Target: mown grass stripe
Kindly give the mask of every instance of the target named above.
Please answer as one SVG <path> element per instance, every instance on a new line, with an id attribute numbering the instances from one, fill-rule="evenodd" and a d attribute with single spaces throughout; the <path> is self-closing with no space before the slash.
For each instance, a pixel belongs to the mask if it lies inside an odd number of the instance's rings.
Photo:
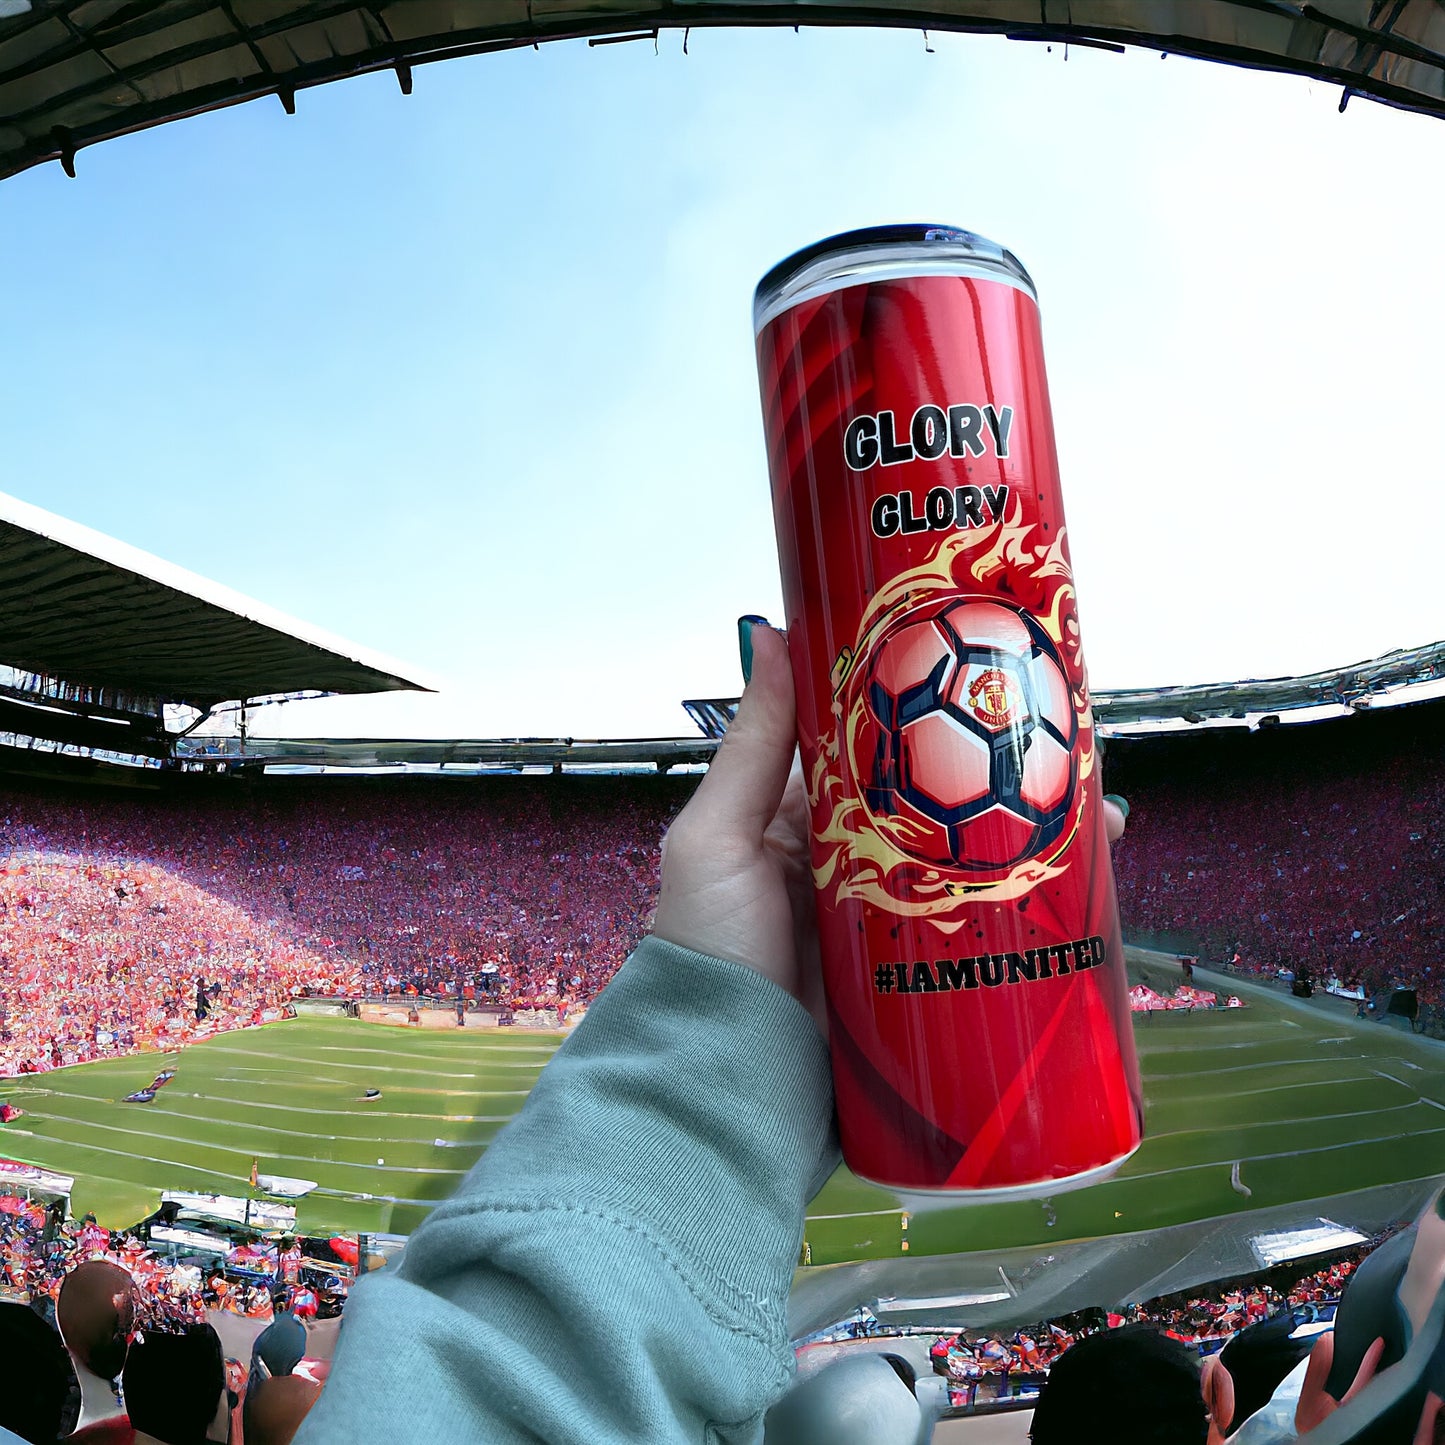
<path id="1" fill-rule="evenodd" d="M 113 1060 L 0 1084 L 0 1094 L 30 1110 L 14 1127 L 0 1130 L 0 1152 L 77 1174 L 77 1208 L 108 1201 L 131 1212 L 165 1186 L 242 1192 L 254 1156 L 264 1170 L 318 1179 L 322 1190 L 301 1204 L 302 1227 L 413 1228 L 518 1109 L 555 1042 L 481 1030 L 431 1034 L 347 1020 L 307 1018 L 225 1036 L 191 1048 L 179 1058 L 180 1076 L 148 1107 L 116 1102 L 173 1061 L 167 1056 Z M 1442 1129 L 1410 1128 L 1445 1110 L 1445 1050 L 1376 1025 L 1355 1025 L 1332 1015 L 1254 997 L 1244 1013 L 1184 1015 L 1137 1026 L 1147 1106 L 1146 1143 L 1113 1181 L 1056 1197 L 1054 1229 L 1037 1201 L 945 1207 L 913 1217 L 910 1256 L 1082 1238 L 1271 1205 L 1417 1177 L 1423 1152 L 1435 1153 Z M 898 1200 L 842 1171 L 815 1199 L 807 1230 L 814 1261 L 898 1255 Z M 1247 1204 L 1230 1188 L 1230 1167 L 1239 1160 L 1253 1192 Z M 366 1105 L 359 1097 L 365 1086 L 382 1088 L 382 1102 Z"/>

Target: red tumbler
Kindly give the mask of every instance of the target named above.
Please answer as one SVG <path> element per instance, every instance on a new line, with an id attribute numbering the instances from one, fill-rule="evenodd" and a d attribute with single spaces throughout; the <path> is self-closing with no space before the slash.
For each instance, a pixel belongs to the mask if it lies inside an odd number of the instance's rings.
<path id="1" fill-rule="evenodd" d="M 1016 257 L 992 242 L 955 228 L 908 224 L 847 233 L 796 253 L 763 278 L 754 301 L 759 369 L 803 762 L 811 806 L 812 852 L 843 1157 L 858 1176 L 898 1190 L 1018 1196 L 1076 1186 L 1114 1170 L 1140 1143 L 1142 1108 L 1096 744 L 1066 536 L 1035 289 Z"/>

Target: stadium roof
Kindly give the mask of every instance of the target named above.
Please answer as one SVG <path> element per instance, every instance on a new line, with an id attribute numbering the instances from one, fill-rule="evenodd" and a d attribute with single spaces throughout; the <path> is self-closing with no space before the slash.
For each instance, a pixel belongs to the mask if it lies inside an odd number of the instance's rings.
<path id="1" fill-rule="evenodd" d="M 1298 676 L 1093 692 L 1093 716 L 1104 731 L 1141 724 L 1235 720 L 1334 706 L 1359 710 L 1390 702 L 1426 701 L 1439 691 L 1427 685 L 1445 682 L 1445 640 L 1414 648 L 1394 650 L 1378 658 Z M 685 700 L 683 706 L 706 737 L 720 740 L 735 713 L 739 698 Z"/>
<path id="2" fill-rule="evenodd" d="M 412 65 L 562 38 L 652 39 L 660 29 L 729 25 L 866 25 L 1003 34 L 1021 40 L 1060 41 L 1114 48 L 1130 45 L 1320 78 L 1343 87 L 1341 107 L 1353 93 L 1432 114 L 1445 114 L 1445 12 L 1435 0 L 1319 0 L 937 0 L 923 4 L 894 0 L 591 0 L 380 0 L 369 5 L 330 0 L 0 0 L 0 178 L 55 158 L 73 175 L 75 151 L 86 145 L 192 114 L 274 94 L 290 113 L 299 89 L 366 72 L 394 68 L 403 91 L 410 91 Z"/>
<path id="3" fill-rule="evenodd" d="M 334 738 L 252 738 L 236 750 L 235 757 L 262 763 L 273 769 L 450 770 L 453 774 L 546 768 L 568 772 L 618 772 L 652 769 L 658 771 L 707 764 L 716 749 L 716 739 L 702 737 L 630 739 L 506 738 L 437 740 Z M 183 744 L 179 753 L 188 758 L 232 756 L 209 738 Z"/>
<path id="4" fill-rule="evenodd" d="M 0 665 L 63 680 L 78 687 L 113 689 L 122 694 L 207 707 L 219 702 L 303 691 L 358 693 L 422 688 L 385 659 L 364 656 L 358 648 L 132 547 L 0 493 Z"/>
<path id="5" fill-rule="evenodd" d="M 1178 718 L 1194 723 L 1212 718 L 1236 718 L 1332 704 L 1361 708 L 1387 692 L 1445 679 L 1445 645 L 1444 641 L 1416 648 L 1395 650 L 1378 658 L 1339 668 L 1296 676 L 1220 683 L 1102 692 L 1094 694 L 1094 717 L 1104 726 Z"/>

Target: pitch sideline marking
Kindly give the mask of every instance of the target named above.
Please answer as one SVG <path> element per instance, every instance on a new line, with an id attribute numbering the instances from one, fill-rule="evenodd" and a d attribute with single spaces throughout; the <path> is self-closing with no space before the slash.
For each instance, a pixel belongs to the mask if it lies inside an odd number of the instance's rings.
<path id="1" fill-rule="evenodd" d="M 1176 1078 L 1189 1079 L 1245 1072 L 1255 1072 L 1262 1068 L 1272 1069 L 1332 1062 L 1336 1060 L 1325 1061 L 1314 1058 L 1270 1060 L 1256 1060 L 1250 1063 L 1213 1069 L 1197 1070 L 1187 1070 L 1181 1069 L 1177 1075 L 1165 1074 L 1149 1082 L 1153 1083 Z M 1362 1054 L 1348 1057 L 1364 1062 L 1371 1056 Z"/>
<path id="2" fill-rule="evenodd" d="M 309 1106 L 274 1104 L 256 1100 L 241 1100 L 218 1094 L 198 1094 L 202 1102 L 228 1104 L 240 1109 L 261 1108 L 310 1115 L 332 1116 L 337 1113 L 337 1108 L 321 1108 Z M 465 1090 L 441 1090 L 435 1091 L 411 1090 L 412 1093 L 431 1094 L 448 1098 L 478 1098 L 527 1097 L 531 1090 L 493 1090 L 479 1091 Z M 374 1114 L 368 1113 L 368 1117 L 420 1118 L 440 1117 L 432 1114 L 416 1114 L 392 1111 L 378 1111 Z"/>
<path id="3" fill-rule="evenodd" d="M 91 1151 L 165 1166 L 169 1169 L 179 1168 L 211 1178 L 232 1181 L 243 1176 L 233 1176 L 214 1169 L 148 1155 L 142 1155 L 97 1144 L 73 1146 Z M 375 1172 L 396 1172 L 425 1175 L 449 1175 L 462 1176 L 470 1171 L 463 1169 L 437 1169 L 398 1165 L 379 1165 L 360 1162 L 342 1161 L 340 1166 L 349 1169 L 366 1169 Z M 318 1160 L 311 1156 L 266 1152 L 267 1159 L 299 1162 L 321 1168 L 328 1166 L 337 1167 L 338 1161 Z M 231 1149 L 227 1146 L 214 1146 L 237 1154 L 250 1155 L 255 1151 Z M 133 1185 L 138 1188 L 162 1190 L 165 1186 Z"/>
<path id="4" fill-rule="evenodd" d="M 1331 1114 L 1321 1114 L 1275 1120 L 1260 1120 L 1222 1126 L 1152 1132 L 1146 1134 L 1146 1140 L 1156 1140 L 1195 1135 L 1207 1136 L 1223 1132 L 1235 1133 L 1250 1129 L 1280 1128 L 1361 1117 L 1376 1117 L 1387 1112 L 1413 1108 L 1420 1101 L 1418 1097 L 1405 1103 Z"/>
<path id="5" fill-rule="evenodd" d="M 317 1115 L 332 1117 L 338 1112 L 336 1108 L 321 1108 L 308 1106 L 270 1103 L 258 1100 L 239 1100 L 221 1095 L 199 1095 L 201 1102 L 231 1105 L 241 1110 L 262 1109 L 310 1116 Z M 505 1122 L 515 1117 L 515 1113 L 504 1116 L 465 1116 L 368 1110 L 363 1117 L 401 1119 L 440 1119 L 452 1122 Z M 480 1098 L 525 1097 L 531 1091 L 512 1090 L 508 1091 L 486 1091 Z M 157 1109 L 153 1106 L 145 1106 L 153 1113 L 169 1113 L 177 1117 L 197 1119 L 205 1116 L 177 1110 Z M 229 1124 L 237 1124 L 245 1121 L 220 1119 L 213 1122 Z M 470 1091 L 457 1091 L 464 1094 Z"/>
<path id="6" fill-rule="evenodd" d="M 424 1043 L 429 1046 L 437 1044 L 436 1052 L 438 1057 L 452 1048 L 454 1043 L 466 1042 L 479 1048 L 503 1054 L 531 1052 L 551 1054 L 561 1047 L 561 1040 L 554 1044 L 498 1044 L 487 1038 L 482 1038 L 474 1031 L 449 1032 L 432 1030 L 408 1033 L 401 1036 L 411 1043 Z M 394 1058 L 396 1050 L 357 1044 L 318 1044 L 315 1051 L 350 1053 L 371 1053 Z M 440 1040 L 427 1036 L 441 1034 Z"/>
<path id="7" fill-rule="evenodd" d="M 349 1063 L 343 1060 L 326 1060 L 328 1066 L 364 1072 L 376 1072 L 425 1073 L 433 1077 L 464 1079 L 475 1079 L 483 1076 L 475 1072 L 451 1072 L 432 1068 L 426 1060 L 411 1066 L 398 1063 L 398 1054 L 385 1055 L 383 1051 L 368 1051 L 382 1054 L 393 1061 L 389 1066 L 364 1063 Z M 296 1055 L 257 1050 L 239 1049 L 222 1046 L 211 1049 L 208 1053 L 229 1055 L 252 1059 L 273 1059 L 294 1069 L 299 1061 Z M 524 1070 L 540 1072 L 546 1062 L 518 1061 L 500 1061 L 490 1066 L 500 1070 Z"/>
<path id="8" fill-rule="evenodd" d="M 126 1128 L 121 1126 L 89 1125 L 81 1121 L 61 1121 L 81 1123 L 82 1127 L 103 1129 L 108 1133 L 134 1134 L 157 1140 L 194 1145 L 198 1148 L 247 1157 L 263 1156 L 268 1159 L 301 1161 L 320 1166 L 335 1165 L 373 1169 L 384 1168 L 408 1172 L 448 1174 L 463 1174 L 465 1170 L 398 1165 L 380 1166 L 359 1161 L 326 1159 L 313 1155 L 289 1154 L 258 1146 L 254 1140 L 246 1144 L 206 1143 L 172 1135 Z M 167 1162 L 153 1156 L 129 1154 L 125 1151 L 111 1149 L 102 1144 L 60 1138 L 53 1135 L 37 1135 L 31 1132 L 29 1137 L 76 1149 L 93 1149 L 108 1153 L 116 1153 L 153 1162 Z M 390 1142 L 435 1147 L 420 1138 Z M 206 1166 L 190 1164 L 190 1167 L 204 1170 Z"/>
<path id="9" fill-rule="evenodd" d="M 1318 1146 L 1246 1156 L 1243 1162 L 1261 1162 L 1278 1159 L 1288 1159 L 1312 1154 L 1325 1153 L 1377 1144 L 1387 1144 L 1445 1133 L 1445 1125 L 1438 1129 L 1413 1131 L 1345 1144 L 1336 1142 Z M 1114 1182 L 1119 1184 L 1154 1178 L 1160 1178 L 1201 1169 L 1221 1167 L 1226 1161 L 1222 1158 L 1198 1163 L 1181 1165 L 1168 1169 L 1116 1176 Z"/>
<path id="10" fill-rule="evenodd" d="M 230 1041 L 237 1031 L 226 1031 L 191 1044 L 188 1049 L 200 1050 L 203 1055 L 218 1054 L 238 1054 L 256 1057 L 271 1057 L 295 1060 L 298 1052 L 311 1056 L 322 1054 L 359 1054 L 393 1060 L 402 1057 L 424 1059 L 432 1063 L 534 1067 L 534 1060 L 510 1058 L 519 1050 L 504 1049 L 464 1058 L 455 1057 L 450 1049 L 440 1049 L 433 1052 L 415 1051 L 402 1046 L 390 1049 L 349 1047 L 320 1044 L 291 1053 L 238 1046 Z M 364 1063 L 349 1064 L 343 1059 L 326 1060 L 338 1067 L 365 1067 Z M 416 1035 L 403 1035 L 397 1045 L 416 1042 Z M 551 1056 L 557 1049 L 534 1049 L 527 1052 Z"/>
<path id="11" fill-rule="evenodd" d="M 1268 1086 L 1263 1088 L 1246 1088 L 1235 1094 L 1213 1094 L 1210 1102 L 1217 1102 L 1222 1099 L 1252 1098 L 1269 1093 L 1339 1085 L 1347 1085 L 1357 1082 L 1368 1082 L 1374 1075 L 1374 1071 L 1364 1075 L 1351 1075 Z M 1182 1101 L 1175 1099 L 1146 1099 L 1146 1104 L 1168 1107 L 1177 1105 Z M 1182 1102 L 1190 1104 L 1197 1103 L 1195 1099 L 1187 1098 Z M 1153 1086 L 1154 1080 L 1146 1084 L 1146 1094 Z"/>
<path id="12" fill-rule="evenodd" d="M 806 1219 L 810 1222 L 833 1220 L 841 1220 L 905 1214 L 909 1212 L 901 1205 L 895 1208 L 830 1214 L 808 1214 Z"/>
<path id="13" fill-rule="evenodd" d="M 120 1124 L 31 1110 L 34 1118 L 103 1130 L 108 1133 L 120 1133 L 167 1140 L 204 1148 L 229 1148 L 229 1145 L 210 1140 L 180 1136 L 154 1129 L 131 1128 Z M 253 1125 L 268 1133 L 320 1142 L 357 1144 L 365 1147 L 373 1143 L 407 1145 L 424 1144 L 436 1148 L 436 1140 L 427 1141 L 417 1136 L 335 1135 L 283 1128 L 278 1125 Z M 164 1115 L 169 1118 L 195 1122 L 209 1126 L 217 1122 L 233 1124 L 237 1127 L 247 1127 L 238 1121 L 216 1121 L 168 1110 L 152 1110 L 147 1113 Z M 482 1147 L 490 1141 L 446 1140 L 443 1147 Z M 32 1130 L 11 1130 L 6 1133 L 53 1139 L 57 1142 L 69 1142 L 85 1148 L 79 1141 L 66 1141 L 47 1134 L 36 1135 Z M 487 1122 L 506 1124 L 515 1116 L 492 1116 Z M 391 1116 L 389 1117 L 430 1118 L 443 1122 L 438 1116 Z"/>

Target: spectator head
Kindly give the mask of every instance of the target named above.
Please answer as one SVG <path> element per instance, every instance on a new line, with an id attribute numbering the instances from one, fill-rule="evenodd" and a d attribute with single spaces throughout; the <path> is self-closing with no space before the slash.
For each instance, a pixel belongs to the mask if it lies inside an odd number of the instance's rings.
<path id="1" fill-rule="evenodd" d="M 1233 1397 L 1227 1372 L 1214 1362 L 1204 1374 L 1196 1351 L 1148 1325 L 1138 1324 L 1100 1332 L 1078 1342 L 1053 1364 L 1032 1416 L 1031 1439 L 1035 1445 L 1111 1445 L 1125 1434 L 1136 1445 L 1205 1445 L 1221 1439 L 1233 1415 Z"/>
<path id="2" fill-rule="evenodd" d="M 81 1263 L 63 1279 L 57 1302 L 57 1323 L 64 1342 L 79 1367 L 108 1382 L 121 1375 L 134 1322 L 136 1290 L 130 1272 L 109 1261 L 97 1260 Z"/>
<path id="3" fill-rule="evenodd" d="M 270 1377 L 289 1376 L 305 1355 L 307 1340 L 305 1327 L 295 1316 L 284 1312 L 284 1298 L 271 1324 L 256 1337 L 253 1349 L 253 1359 L 262 1363 Z"/>
<path id="4" fill-rule="evenodd" d="M 897 1357 L 870 1354 L 843 1358 L 796 1382 L 766 1416 L 764 1445 L 913 1445 L 918 1440 L 923 1417 L 913 1389 L 912 1370 Z"/>
<path id="5" fill-rule="evenodd" d="M 59 1434 L 70 1385 L 71 1372 L 64 1348 L 54 1330 L 24 1304 L 0 1303 L 0 1436 L 7 1429 L 34 1445 L 52 1445 Z"/>
<path id="6" fill-rule="evenodd" d="M 243 1437 L 247 1445 L 290 1445 L 303 1419 L 319 1396 L 321 1387 L 314 1382 L 298 1376 L 279 1376 L 258 1381 L 247 1391 L 243 1414 Z"/>
<path id="7" fill-rule="evenodd" d="M 128 1416 L 135 1429 L 169 1445 L 203 1445 L 219 1417 L 221 1421 L 214 1438 L 226 1439 L 224 1417 L 228 1407 L 223 1354 L 220 1338 L 210 1325 L 193 1325 L 183 1334 L 148 1333 L 131 1348 L 124 1370 L 124 1387 Z"/>
<path id="8" fill-rule="evenodd" d="M 1238 1426 L 1268 1403 L 1274 1390 L 1311 1351 L 1314 1342 L 1311 1338 L 1295 1339 L 1293 1333 L 1295 1326 L 1292 1310 L 1286 1307 L 1264 1320 L 1248 1326 L 1229 1340 L 1219 1354 L 1219 1361 L 1228 1371 L 1234 1387 L 1234 1421 L 1220 1421 L 1223 1427 Z"/>

